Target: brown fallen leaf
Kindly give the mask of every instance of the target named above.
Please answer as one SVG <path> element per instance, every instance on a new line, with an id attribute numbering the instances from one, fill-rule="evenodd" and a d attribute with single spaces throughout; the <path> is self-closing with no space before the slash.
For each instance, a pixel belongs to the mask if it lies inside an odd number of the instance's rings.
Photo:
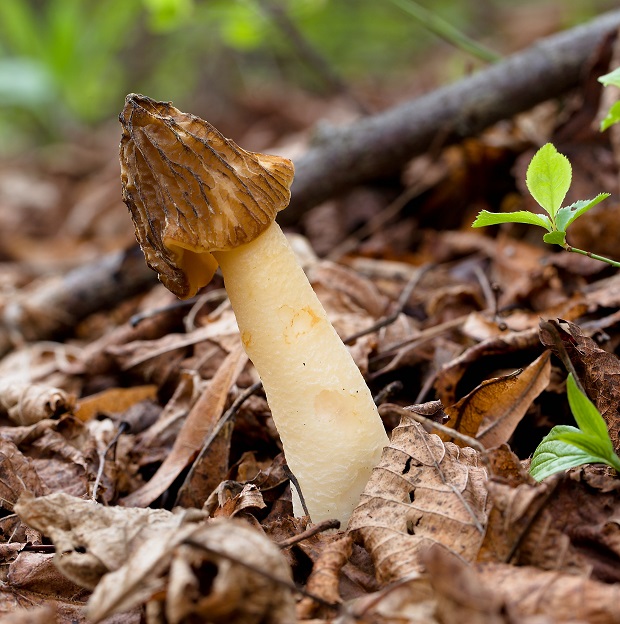
<path id="1" fill-rule="evenodd" d="M 487 339 L 468 349 L 440 370 L 435 383 L 438 399 L 445 405 L 453 405 L 457 400 L 457 387 L 463 376 L 478 360 L 492 356 L 503 355 L 523 351 L 533 351 L 540 346 L 537 327 L 518 332 L 511 332 Z"/>
<path id="2" fill-rule="evenodd" d="M 57 417 L 68 412 L 72 412 L 75 405 L 75 397 L 60 389 L 41 384 L 22 383 L 10 379 L 0 381 L 0 414 L 5 413 L 16 425 L 30 425 L 45 419 Z"/>
<path id="3" fill-rule="evenodd" d="M 610 583 L 620 583 L 620 569 L 617 564 L 620 554 L 620 525 L 617 521 L 620 516 L 620 485 L 616 479 L 595 472 L 596 468 L 590 466 L 575 471 L 568 476 L 549 479 L 540 484 L 525 482 L 514 487 L 500 480 L 491 480 L 488 485 L 492 506 L 485 536 L 477 559 L 483 562 L 503 562 L 536 567 L 540 569 L 580 575 Z"/>
<path id="4" fill-rule="evenodd" d="M 314 566 L 306 584 L 307 591 L 327 602 L 335 605 L 342 602 L 339 590 L 339 578 L 343 567 L 352 554 L 353 542 L 349 534 L 328 544 L 322 551 Z M 297 604 L 297 615 L 299 619 L 309 619 L 312 615 L 316 615 L 319 606 L 316 601 L 306 596 Z"/>
<path id="5" fill-rule="evenodd" d="M 435 547 L 425 553 L 423 559 L 427 573 L 436 598 L 436 606 L 435 615 L 441 623 L 462 622 L 469 624 L 503 624 L 507 621 L 503 613 L 503 597 L 491 587 L 480 582 L 476 574 L 461 560 L 443 549 Z"/>
<path id="6" fill-rule="evenodd" d="M 157 386 L 153 385 L 147 385 L 145 386 L 136 386 L 129 388 L 111 388 L 79 400 L 74 413 L 75 417 L 84 422 L 88 421 L 95 417 L 98 413 L 120 413 L 125 411 L 135 404 L 148 399 L 156 399 Z"/>
<path id="7" fill-rule="evenodd" d="M 290 570 L 278 548 L 260 532 L 239 521 L 220 519 L 197 525 L 186 524 L 154 533 L 130 551 L 123 566 L 103 578 L 91 596 L 88 607 L 90 621 L 97 622 L 115 613 L 123 612 L 144 602 L 150 602 L 157 610 L 157 603 L 162 603 L 160 609 L 170 624 L 193 621 L 207 621 L 216 624 L 289 624 L 294 621 L 294 601 L 290 589 L 282 584 L 290 584 Z"/>
<path id="8" fill-rule="evenodd" d="M 429 434 L 403 410 L 400 423 L 393 433 L 390 445 L 385 449 L 381 460 L 374 470 L 359 503 L 350 520 L 348 530 L 362 542 L 373 558 L 378 578 L 383 585 L 420 572 L 423 568 L 420 556 L 434 544 L 440 544 L 469 562 L 475 558 L 482 540 L 487 514 L 486 470 L 480 464 L 477 452 L 470 448 L 461 448 L 451 443 L 444 443 L 437 435 Z"/>
<path id="9" fill-rule="evenodd" d="M 577 622 L 586 624 L 620 624 L 620 587 L 592 580 L 588 578 L 554 571 L 545 571 L 529 566 L 513 566 L 502 564 L 483 564 L 471 572 L 478 581 L 504 598 L 506 612 L 510 622 L 524 618 L 536 616 L 546 616 L 552 624 L 560 623 L 565 624 Z"/>
<path id="10" fill-rule="evenodd" d="M 160 535 L 166 530 L 177 530 L 187 522 L 192 521 L 197 513 L 194 509 L 190 514 L 173 514 L 165 510 L 113 507 L 108 507 L 61 493 L 36 498 L 24 493 L 15 506 L 15 511 L 23 521 L 52 539 L 56 548 L 55 563 L 65 576 L 80 586 L 91 589 L 95 587 L 103 575 L 120 568 L 125 562 L 130 551 L 153 535 Z"/>
<path id="11" fill-rule="evenodd" d="M 188 415 L 170 453 L 151 480 L 138 490 L 123 498 L 120 503 L 126 507 L 146 506 L 151 503 L 167 489 L 195 457 L 215 427 L 222 413 L 229 392 L 247 361 L 247 356 L 239 345 L 226 359 Z"/>
<path id="12" fill-rule="evenodd" d="M 3 427 L 1 438 L 14 443 L 31 462 L 46 492 L 61 491 L 78 496 L 89 494 L 89 484 L 94 481 L 98 462 L 96 458 L 86 457 L 81 447 L 88 436 L 83 423 L 70 416 L 64 416 L 57 420 L 44 420 L 28 426 Z"/>
<path id="13" fill-rule="evenodd" d="M 585 335 L 579 326 L 567 321 L 560 321 L 550 320 L 541 322 L 540 329 L 540 338 L 543 344 L 554 351 L 556 355 L 560 355 L 560 344 L 564 346 L 588 397 L 592 400 L 601 413 L 607 424 L 615 452 L 620 453 L 620 359 L 613 353 L 609 353 L 598 346 L 593 339 Z"/>
<path id="14" fill-rule="evenodd" d="M 198 457 L 194 463 L 187 477 L 178 492 L 175 506 L 201 508 L 211 494 L 226 477 L 228 472 L 231 440 L 235 422 L 229 421 L 219 431 L 209 446 Z"/>
<path id="15" fill-rule="evenodd" d="M 26 491 L 38 496 L 48 493 L 47 489 L 41 480 L 31 460 L 24 456 L 16 445 L 9 441 L 0 438 L 0 507 L 12 513 L 14 505 L 22 493 Z"/>
<path id="16" fill-rule="evenodd" d="M 259 490 L 252 484 L 245 484 L 242 489 L 233 495 L 226 487 L 227 482 L 223 482 L 213 493 L 217 495 L 219 507 L 211 514 L 215 517 L 226 517 L 231 518 L 239 514 L 248 509 L 264 509 L 266 505 Z M 207 499 L 205 506 L 207 508 L 211 508 L 211 500 Z"/>
<path id="17" fill-rule="evenodd" d="M 455 404 L 445 409 L 449 417 L 448 426 L 463 434 L 476 439 L 488 449 L 507 442 L 536 397 L 547 387 L 550 379 L 550 352 L 546 351 L 524 370 L 517 373 L 485 381 Z M 463 445 L 458 439 L 452 439 L 456 444 Z M 442 434 L 442 439 L 447 439 L 448 435 Z"/>
<path id="18" fill-rule="evenodd" d="M 52 606 L 47 604 L 39 607 L 26 609 L 20 609 L 10 614 L 0 617 L 0 624 L 52 624 L 57 622 L 56 613 L 56 609 Z"/>

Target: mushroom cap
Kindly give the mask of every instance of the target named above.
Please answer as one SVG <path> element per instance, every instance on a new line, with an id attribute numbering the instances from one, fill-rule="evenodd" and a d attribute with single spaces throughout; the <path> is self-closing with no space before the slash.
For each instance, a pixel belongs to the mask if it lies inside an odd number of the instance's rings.
<path id="1" fill-rule="evenodd" d="M 169 102 L 159 102 L 139 94 L 129 94 L 119 119 L 123 127 L 120 154 L 123 199 L 130 211 L 134 223 L 136 236 L 149 266 L 158 273 L 160 281 L 173 293 L 183 299 L 191 297 L 212 279 L 218 265 L 211 252 L 232 250 L 253 240 L 273 222 L 277 213 L 288 205 L 294 172 L 293 162 L 285 158 L 246 151 L 224 136 L 210 124 L 196 116 L 179 111 Z"/>

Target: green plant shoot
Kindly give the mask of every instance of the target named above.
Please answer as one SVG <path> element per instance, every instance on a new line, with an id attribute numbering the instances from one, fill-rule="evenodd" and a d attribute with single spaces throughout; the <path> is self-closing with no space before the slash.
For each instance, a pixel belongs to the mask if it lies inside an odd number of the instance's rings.
<path id="1" fill-rule="evenodd" d="M 562 425 L 554 427 L 538 446 L 534 453 L 531 461 L 530 472 L 534 479 L 540 481 L 558 472 L 589 463 L 603 463 L 620 472 L 620 458 L 614 451 L 605 421 L 598 410 L 585 394 L 580 391 L 572 375 L 570 373 L 567 380 L 567 389 L 569 404 L 578 427 Z"/>
<path id="2" fill-rule="evenodd" d="M 600 130 L 601 132 L 607 130 L 610 126 L 620 122 L 620 100 L 611 106 L 605 118 L 601 121 Z M 597 81 L 601 82 L 604 86 L 614 86 L 620 88 L 620 68 L 618 68 L 613 71 L 605 75 L 599 77 Z"/>
<path id="3" fill-rule="evenodd" d="M 620 268 L 620 262 L 570 246 L 566 241 L 567 228 L 579 217 L 609 196 L 609 193 L 601 193 L 592 199 L 578 201 L 568 206 L 562 206 L 571 183 L 572 175 L 571 165 L 567 157 L 559 153 L 552 143 L 547 143 L 536 152 L 527 169 L 526 182 L 529 192 L 547 214 L 538 214 L 526 210 L 507 213 L 494 213 L 484 210 L 480 212 L 471 227 L 482 227 L 504 223 L 521 223 L 539 226 L 547 231 L 542 238 L 546 243 L 559 245 L 567 251 L 578 253 L 607 263 Z"/>

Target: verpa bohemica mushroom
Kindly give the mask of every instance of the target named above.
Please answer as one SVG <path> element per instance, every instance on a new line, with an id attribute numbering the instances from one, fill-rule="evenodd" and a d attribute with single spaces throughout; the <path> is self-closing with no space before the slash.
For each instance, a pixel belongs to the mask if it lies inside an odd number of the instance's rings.
<path id="1" fill-rule="evenodd" d="M 134 220 L 136 235 L 150 267 L 156 271 L 164 285 L 180 298 L 189 298 L 210 281 L 219 263 L 245 348 L 262 381 L 288 464 L 296 477 L 313 522 L 335 517 L 346 523 L 388 439 L 370 393 L 357 366 L 336 333 L 279 226 L 274 221 L 277 212 L 288 206 L 294 169 L 289 159 L 244 151 L 202 119 L 141 95 L 129 94 L 120 117 L 123 129 L 120 151 L 123 197 Z M 296 500 L 295 513 L 302 512 Z"/>

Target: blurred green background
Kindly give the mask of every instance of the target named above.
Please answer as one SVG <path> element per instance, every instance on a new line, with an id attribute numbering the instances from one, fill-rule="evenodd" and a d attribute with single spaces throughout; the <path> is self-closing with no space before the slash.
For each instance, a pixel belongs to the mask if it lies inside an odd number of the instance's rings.
<path id="1" fill-rule="evenodd" d="M 67 137 L 67 133 L 116 118 L 127 92 L 142 92 L 156 99 L 173 100 L 179 108 L 203 115 L 207 107 L 214 123 L 237 98 L 247 98 L 258 89 L 268 88 L 285 98 L 289 88 L 327 96 L 337 88 L 329 79 L 329 71 L 366 92 L 392 91 L 416 79 L 416 75 L 433 54 L 444 54 L 449 47 L 409 12 L 404 0 L 0 0 L 0 153 L 4 154 Z M 587 0 L 517 3 L 507 0 L 480 0 L 473 2 L 452 0 L 424 1 L 425 8 L 472 38 L 502 54 L 520 47 L 517 14 L 531 31 L 531 40 L 540 34 L 541 20 L 526 17 L 547 11 L 549 29 L 572 25 L 614 6 L 615 2 Z M 464 52 L 458 52 L 456 66 L 447 62 L 436 79 L 438 84 L 465 70 Z M 319 53 L 329 69 L 326 74 L 304 56 L 303 45 Z M 276 16 L 283 14 L 302 41 L 296 40 Z"/>

